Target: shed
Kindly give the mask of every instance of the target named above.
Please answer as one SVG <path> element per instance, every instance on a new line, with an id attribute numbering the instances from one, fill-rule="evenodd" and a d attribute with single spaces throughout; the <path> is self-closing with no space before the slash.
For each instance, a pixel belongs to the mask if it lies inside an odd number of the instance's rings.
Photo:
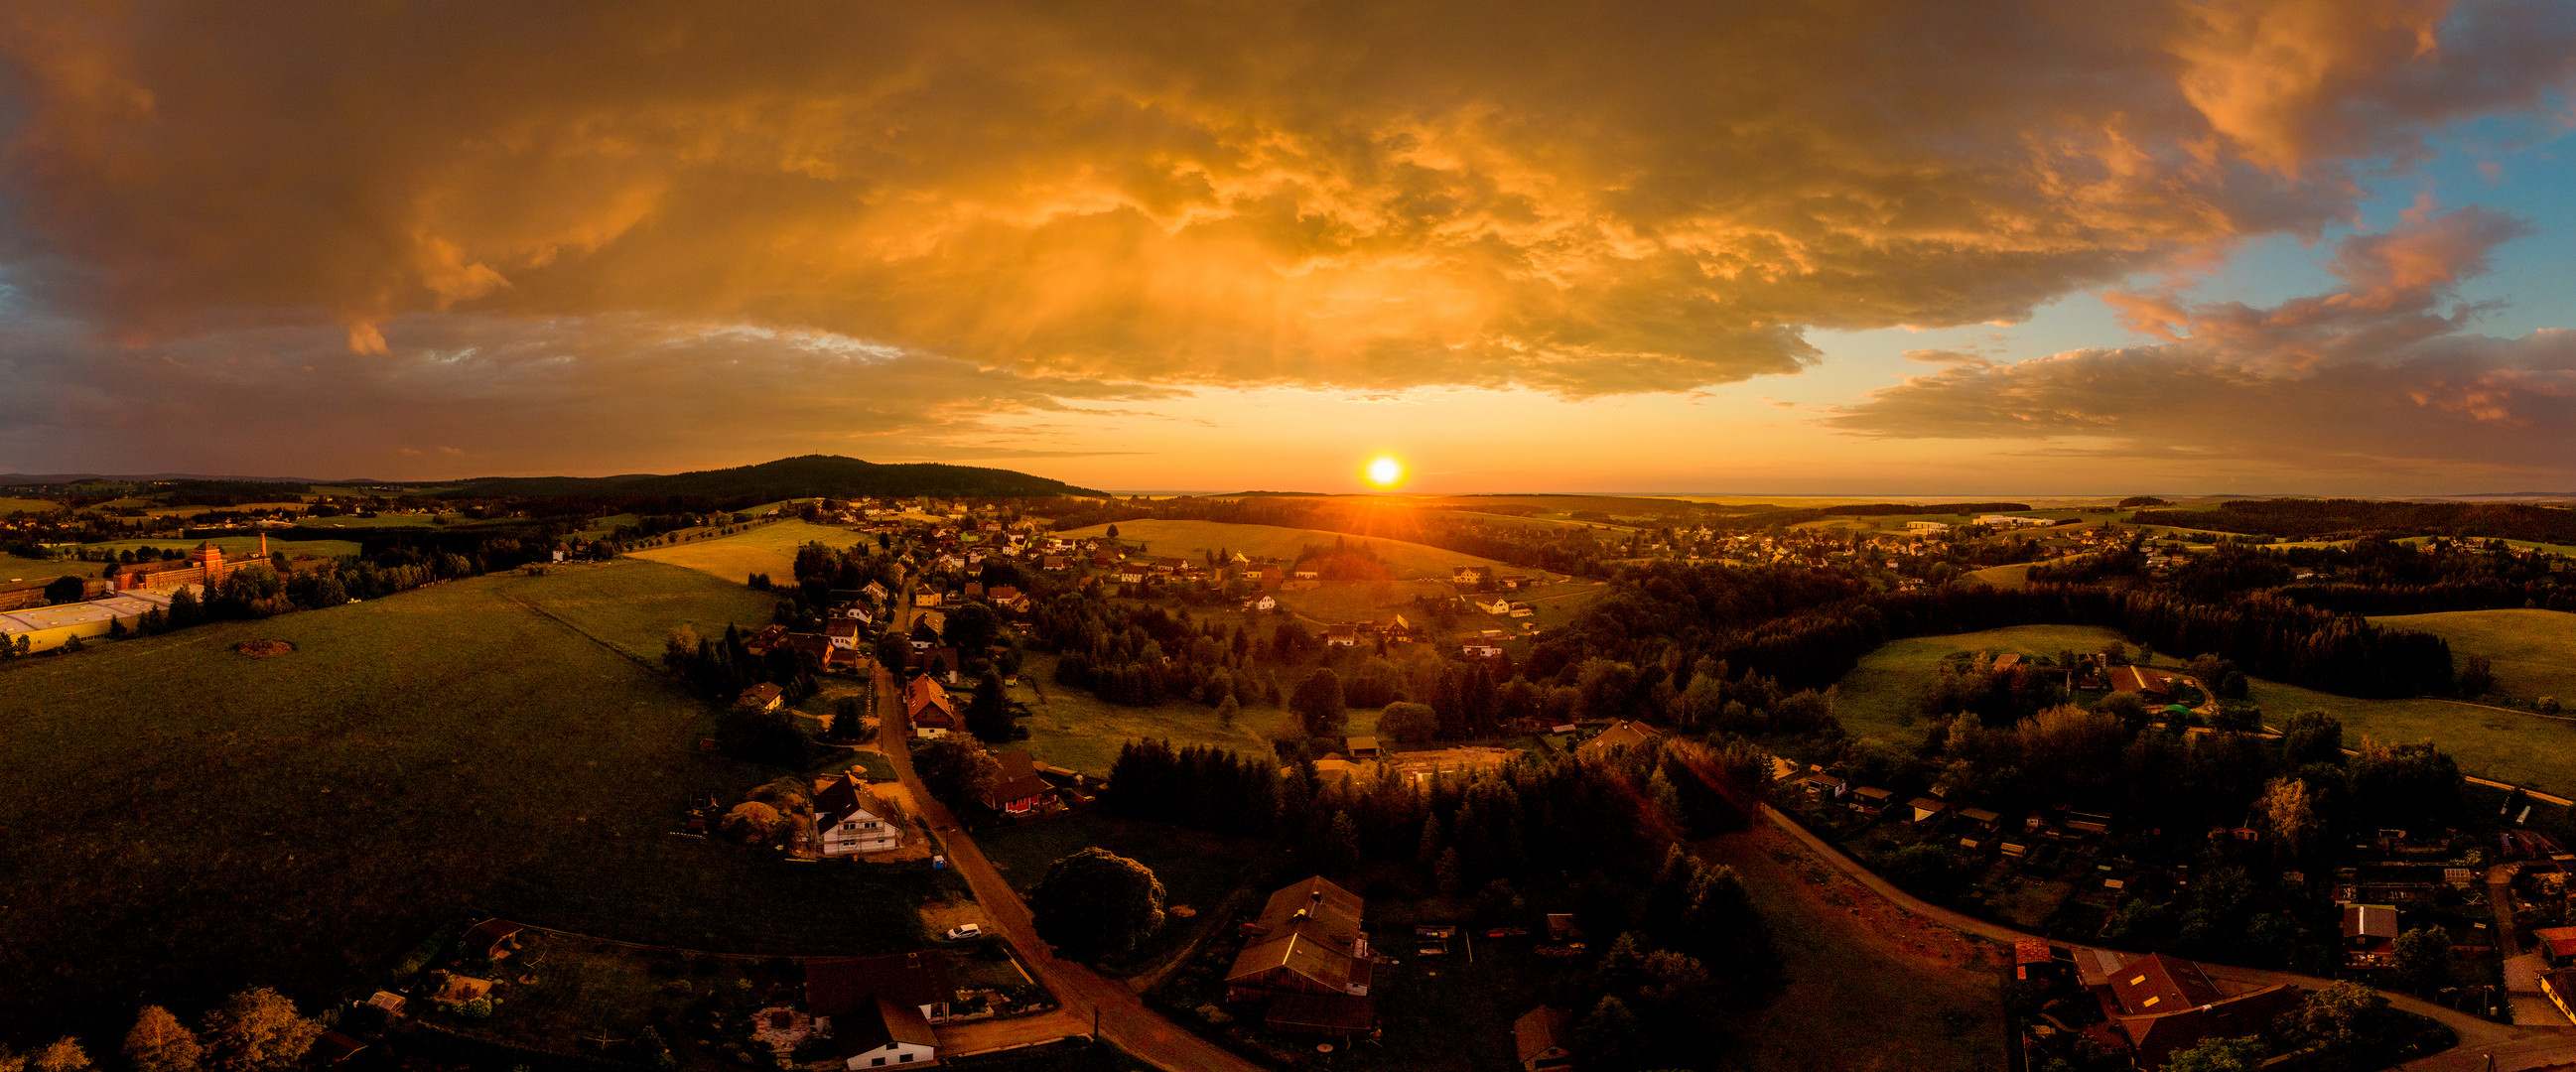
<path id="1" fill-rule="evenodd" d="M 1920 823 L 1931 821 L 1945 812 L 1948 808 L 1947 802 L 1927 797 L 1917 797 L 1909 803 L 1913 822 Z"/>

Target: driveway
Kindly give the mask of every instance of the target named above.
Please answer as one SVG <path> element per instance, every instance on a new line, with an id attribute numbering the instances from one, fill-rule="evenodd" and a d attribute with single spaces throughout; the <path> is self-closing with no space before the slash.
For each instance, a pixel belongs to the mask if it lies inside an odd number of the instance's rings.
<path id="1" fill-rule="evenodd" d="M 2496 1072 L 2525 1072 L 2576 1063 L 2576 1028 L 2498 1024 L 2400 993 L 2381 990 L 2392 1006 L 2432 1018 L 2453 1029 L 2461 1042 L 2453 1049 L 2395 1067 L 2430 1072 L 2472 1072 L 2487 1068 L 2486 1060 L 2492 1055 Z M 1762 807 L 1767 820 L 1805 845 L 1811 852 L 1903 910 L 1959 931 L 2005 943 L 2025 938 L 2043 938 L 1922 901 L 1897 888 L 1767 804 Z M 2331 981 L 2289 973 L 2206 963 L 2202 967 L 2213 980 L 2236 984 L 2246 990 L 2285 982 L 2312 990 L 2327 986 Z"/>
<path id="2" fill-rule="evenodd" d="M 907 745 L 908 721 L 898 702 L 880 708 L 880 745 L 895 767 L 900 782 L 920 804 L 920 817 L 943 843 L 950 866 L 966 879 L 994 930 L 1012 942 L 1033 974 L 1058 998 L 1060 1010 L 1043 1016 L 991 1021 L 939 1032 L 943 1048 L 964 1053 L 1094 1033 L 1138 1058 L 1172 1072 L 1265 1072 L 1259 1067 L 1183 1029 L 1148 1007 L 1135 992 L 1079 963 L 1057 958 L 1037 935 L 1029 909 L 964 832 L 947 809 L 926 791 L 911 764 Z M 892 673 L 880 665 L 875 670 L 878 695 L 891 699 L 899 696 Z"/>

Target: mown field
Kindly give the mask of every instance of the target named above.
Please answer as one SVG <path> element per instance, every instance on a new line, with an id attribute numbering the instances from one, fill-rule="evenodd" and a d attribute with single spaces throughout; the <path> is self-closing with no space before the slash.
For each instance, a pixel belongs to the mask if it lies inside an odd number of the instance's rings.
<path id="1" fill-rule="evenodd" d="M 1951 654 L 1964 651 L 2011 652 L 2054 659 L 2062 649 L 2093 653 L 2122 638 L 2116 631 L 2096 627 L 2043 625 L 2014 627 L 1970 633 L 1915 638 L 1893 642 L 1866 656 L 1837 683 L 1836 716 L 1854 736 L 1910 745 L 1922 739 L 1924 728 L 1918 709 L 1929 691 L 1938 663 Z"/>
<path id="2" fill-rule="evenodd" d="M 1964 574 L 1966 580 L 1981 582 L 1993 587 L 2003 589 L 2020 589 L 2028 586 L 2031 562 L 1984 568 Z"/>
<path id="3" fill-rule="evenodd" d="M 1137 520 L 1118 524 L 1121 540 L 1146 542 L 1148 555 L 1197 556 L 1218 548 L 1255 557 L 1294 559 L 1306 545 L 1331 546 L 1338 540 L 1355 545 L 1365 543 L 1387 562 L 1397 579 L 1448 578 L 1456 565 L 1482 565 L 1520 573 L 1532 572 L 1487 559 L 1413 543 L 1332 532 L 1271 526 L 1192 521 Z M 1105 535 L 1106 525 L 1060 532 L 1064 538 L 1077 540 Z"/>
<path id="4" fill-rule="evenodd" d="M 693 570 L 657 562 L 622 559 L 611 563 L 558 565 L 541 578 L 516 578 L 502 590 L 506 596 L 525 599 L 586 635 L 644 661 L 658 665 L 671 630 L 683 624 L 709 637 L 720 636 L 728 624 L 751 630 L 772 622 L 776 597 Z"/>
<path id="5" fill-rule="evenodd" d="M 762 525 L 731 535 L 630 552 L 631 556 L 693 569 L 740 584 L 752 574 L 765 574 L 781 585 L 793 584 L 794 553 L 809 542 L 820 542 L 835 548 L 849 548 L 866 538 L 845 528 L 817 525 L 793 519 Z"/>
<path id="6" fill-rule="evenodd" d="M 2371 618 L 2375 623 L 2439 635 L 2450 643 L 2456 664 L 2472 654 L 2489 658 L 2499 692 L 2522 700 L 2551 695 L 2565 702 L 2576 701 L 2576 613 L 2531 609 L 2498 609 Z"/>
<path id="7" fill-rule="evenodd" d="M 697 574 L 644 562 L 464 580 L 357 605 L 205 627 L 0 667 L 0 892 L 0 1022 L 112 1038 L 146 999 L 190 1011 L 246 984 L 279 985 L 308 1006 L 363 991 L 375 972 L 451 914 L 471 909 L 618 939 L 752 953 L 860 952 L 904 947 L 924 938 L 910 905 L 942 887 L 927 867 L 791 866 L 752 849 L 666 835 L 693 791 L 734 796 L 782 772 L 698 753 L 712 710 L 625 654 L 664 612 L 717 620 L 740 610 Z M 285 639 L 296 651 L 264 660 L 235 654 L 239 640 Z M 565 621 L 594 622 L 602 638 L 579 632 Z"/>
<path id="8" fill-rule="evenodd" d="M 83 572 L 94 576 L 102 567 L 96 564 L 86 564 L 88 569 L 80 569 L 84 564 L 66 560 L 33 559 L 0 553 L 0 581 L 12 581 L 24 579 L 59 576 L 74 572 Z"/>

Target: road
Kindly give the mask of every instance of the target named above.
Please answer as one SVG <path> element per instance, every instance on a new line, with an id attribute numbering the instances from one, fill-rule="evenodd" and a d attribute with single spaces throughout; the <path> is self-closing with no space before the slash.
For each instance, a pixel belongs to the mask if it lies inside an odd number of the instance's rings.
<path id="1" fill-rule="evenodd" d="M 958 1053 L 1045 1041 L 1070 1035 L 1088 1035 L 1096 1021 L 1099 1036 L 1138 1058 L 1172 1072 L 1264 1072 L 1259 1067 L 1183 1029 L 1148 1007 L 1134 991 L 1080 963 L 1058 959 L 1037 935 L 1029 910 L 949 813 L 922 785 L 909 759 L 908 727 L 894 675 L 882 666 L 875 667 L 880 723 L 878 744 L 921 809 L 923 822 L 939 833 L 950 866 L 966 879 L 993 929 L 1012 942 L 1033 974 L 1058 998 L 1060 1011 L 1045 1016 L 993 1021 L 940 1031 L 943 1048 Z"/>
<path id="2" fill-rule="evenodd" d="M 2487 1068 L 2486 1060 L 2492 1055 L 2496 1072 L 2528 1072 L 2576 1063 L 2576 1028 L 2498 1024 L 2403 994 L 2379 990 L 2394 1007 L 2432 1018 L 2451 1028 L 2459 1038 L 2458 1047 L 2394 1067 L 2427 1072 L 2472 1072 Z M 1902 910 L 1956 930 L 2007 944 L 2023 938 L 2043 938 L 1925 902 L 1891 884 L 1766 803 L 1764 818 L 1805 845 L 1810 851 Z M 2313 990 L 2329 985 L 2330 981 L 2296 974 L 2214 964 L 2202 964 L 2211 978 L 2252 988 L 2284 982 Z"/>

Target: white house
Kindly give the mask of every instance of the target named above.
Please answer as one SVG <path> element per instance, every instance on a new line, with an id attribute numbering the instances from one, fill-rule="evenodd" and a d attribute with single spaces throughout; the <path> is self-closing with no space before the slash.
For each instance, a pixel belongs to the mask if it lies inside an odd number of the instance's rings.
<path id="1" fill-rule="evenodd" d="M 1246 604 L 1248 610 L 1265 613 L 1275 610 L 1278 605 L 1276 599 L 1269 595 L 1264 594 Z"/>
<path id="2" fill-rule="evenodd" d="M 917 1010 L 880 996 L 875 999 L 873 1007 L 831 1017 L 833 1052 L 841 1058 L 844 1069 L 857 1070 L 927 1064 L 936 1059 L 937 1043 L 936 1033 Z"/>
<path id="3" fill-rule="evenodd" d="M 858 643 L 860 622 L 850 618 L 840 618 L 826 623 L 825 634 L 833 648 L 845 650 L 856 650 Z"/>
<path id="4" fill-rule="evenodd" d="M 1909 533 L 1930 535 L 1948 532 L 1951 526 L 1947 523 L 1931 521 L 1914 521 L 1906 523 L 1906 529 Z"/>
<path id="5" fill-rule="evenodd" d="M 815 826 L 820 835 L 823 854 L 828 857 L 889 851 L 901 847 L 902 831 L 894 819 L 892 809 L 874 795 L 856 777 L 845 774 L 815 793 Z"/>
<path id="6" fill-rule="evenodd" d="M 1498 597 L 1489 602 L 1470 602 L 1478 610 L 1491 615 L 1500 616 L 1508 615 L 1512 608 L 1509 600 Z"/>

